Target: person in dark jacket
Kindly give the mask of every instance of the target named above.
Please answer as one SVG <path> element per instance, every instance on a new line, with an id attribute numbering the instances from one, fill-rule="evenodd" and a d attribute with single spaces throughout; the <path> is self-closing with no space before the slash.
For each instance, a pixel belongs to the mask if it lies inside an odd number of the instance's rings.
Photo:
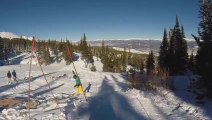
<path id="1" fill-rule="evenodd" d="M 12 83 L 11 79 L 11 75 L 10 71 L 7 72 L 8 84 L 11 84 Z"/>
<path id="2" fill-rule="evenodd" d="M 15 70 L 14 69 L 12 73 L 13 79 L 16 83 L 17 82 L 17 78 Z"/>

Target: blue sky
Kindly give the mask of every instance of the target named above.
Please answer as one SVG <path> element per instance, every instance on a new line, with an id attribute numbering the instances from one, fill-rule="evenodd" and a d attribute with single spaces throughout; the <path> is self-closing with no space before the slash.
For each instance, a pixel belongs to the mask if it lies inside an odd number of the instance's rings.
<path id="1" fill-rule="evenodd" d="M 40 39 L 65 39 L 66 37 L 71 40 L 79 40 L 81 36 L 85 33 L 88 39 L 88 40 L 105 39 L 116 39 L 139 38 L 162 38 L 164 28 L 168 29 L 173 27 L 175 23 L 175 15 L 179 17 L 180 24 L 184 26 L 186 37 L 192 38 L 190 34 L 196 34 L 199 21 L 198 15 L 199 7 L 198 0 L 0 0 L 0 31 L 10 32 L 21 35 L 35 36 Z"/>

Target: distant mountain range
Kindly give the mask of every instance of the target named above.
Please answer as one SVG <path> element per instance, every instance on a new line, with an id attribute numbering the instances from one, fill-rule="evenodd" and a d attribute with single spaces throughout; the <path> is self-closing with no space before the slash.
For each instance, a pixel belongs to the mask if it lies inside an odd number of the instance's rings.
<path id="1" fill-rule="evenodd" d="M 14 38 L 21 38 L 25 39 L 32 40 L 32 37 L 23 36 L 19 36 L 13 33 L 9 32 L 0 32 L 0 37 L 3 38 L 13 39 Z"/>
<path id="2" fill-rule="evenodd" d="M 141 40 L 137 40 L 133 39 L 135 40 L 104 40 L 104 44 L 110 46 L 108 47 L 113 47 L 124 48 L 124 47 L 128 49 L 133 49 L 148 53 L 148 51 L 153 50 L 154 52 L 158 52 L 161 42 L 161 40 L 144 40 L 146 39 Z M 197 45 L 195 41 L 187 41 L 189 54 L 191 51 L 195 51 L 193 52 L 196 53 L 197 47 Z M 92 46 L 101 46 L 102 44 L 102 40 L 99 40 L 95 41 L 88 41 L 88 45 L 89 44 Z"/>
<path id="3" fill-rule="evenodd" d="M 14 38 L 21 38 L 19 36 L 9 32 L 0 32 L 0 37 L 3 38 L 13 39 Z"/>
<path id="4" fill-rule="evenodd" d="M 148 53 L 151 49 L 152 50 L 156 53 L 158 53 L 159 48 L 161 43 L 161 40 L 157 39 L 122 39 L 124 40 L 120 39 L 117 40 L 115 39 L 111 40 L 104 40 L 104 44 L 107 45 L 112 48 L 113 47 L 117 48 L 121 48 L 132 49 L 140 51 L 144 53 Z M 0 32 L 0 37 L 5 38 L 11 39 L 16 38 L 22 38 L 32 40 L 32 37 L 20 36 L 17 35 L 9 32 Z M 188 45 L 188 51 L 190 55 L 191 51 L 194 51 L 194 55 L 196 53 L 197 49 L 197 45 L 195 41 L 191 41 L 189 40 L 187 41 Z M 101 46 L 103 40 L 97 40 L 95 41 L 86 41 L 92 46 Z"/>

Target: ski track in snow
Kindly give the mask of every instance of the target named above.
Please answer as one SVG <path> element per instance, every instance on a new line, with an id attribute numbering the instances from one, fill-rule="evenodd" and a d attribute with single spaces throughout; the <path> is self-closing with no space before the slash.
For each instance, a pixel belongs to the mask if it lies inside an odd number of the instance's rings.
<path id="1" fill-rule="evenodd" d="M 77 120 L 171 120 L 169 119 L 178 120 L 195 120 L 196 116 L 190 114 L 177 108 L 177 105 L 171 105 L 162 97 L 158 95 L 154 95 L 148 92 L 128 88 L 128 82 L 125 80 L 126 76 L 116 73 L 102 72 L 102 63 L 95 58 L 95 63 L 97 70 L 96 72 L 91 72 L 89 68 L 85 68 L 84 62 L 79 59 L 74 62 L 76 68 L 84 89 L 88 87 L 89 83 L 91 84 L 90 91 L 87 93 L 88 101 L 85 101 L 83 96 L 81 95 L 77 97 L 73 94 L 75 90 L 74 86 L 75 82 L 73 78 L 72 70 L 74 70 L 72 65 L 66 66 L 64 62 L 60 63 L 55 63 L 51 65 L 43 67 L 46 75 L 47 80 L 54 94 L 59 100 L 59 106 L 63 107 L 63 114 L 61 114 L 59 109 L 57 108 L 54 100 L 52 100 L 52 95 L 44 78 L 40 70 L 38 65 L 34 64 L 32 66 L 31 94 L 31 97 L 38 100 L 42 105 L 36 109 L 31 109 L 31 117 L 40 120 Z M 28 78 L 29 68 L 29 58 L 22 60 L 21 64 L 5 66 L 0 66 L 0 98 L 20 98 L 26 104 L 28 93 Z M 16 106 L 14 109 L 3 110 L 4 114 L 0 114 L 0 118 L 27 120 L 26 115 L 28 111 L 24 108 L 18 110 Z M 12 69 L 15 69 L 17 73 L 19 82 L 12 85 L 7 85 L 7 80 L 5 76 L 8 70 L 12 71 Z M 6 114 L 11 111 L 12 115 Z"/>

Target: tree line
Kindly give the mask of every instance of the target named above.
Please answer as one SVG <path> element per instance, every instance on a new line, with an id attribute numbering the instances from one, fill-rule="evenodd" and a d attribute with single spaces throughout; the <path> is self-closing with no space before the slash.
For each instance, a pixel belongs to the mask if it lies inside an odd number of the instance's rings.
<path id="1" fill-rule="evenodd" d="M 179 21 L 177 16 L 176 18 L 176 22 L 173 28 L 168 31 L 165 28 L 164 31 L 163 37 L 159 50 L 159 55 L 157 59 L 154 59 L 154 57 L 152 54 L 152 50 L 150 53 L 148 57 L 147 56 L 146 65 L 147 73 L 149 74 L 156 73 L 156 74 L 161 72 L 162 71 L 167 73 L 164 76 L 182 75 L 185 74 L 189 71 L 195 74 L 197 74 L 201 76 L 202 77 L 198 80 L 199 84 L 198 84 L 200 88 L 202 88 L 206 89 L 205 95 L 211 98 L 212 96 L 212 90 L 211 92 L 212 84 L 212 77 L 211 73 L 212 67 L 212 4 L 211 0 L 201 0 L 199 1 L 200 5 L 199 16 L 200 20 L 198 30 L 198 35 L 192 35 L 196 42 L 198 46 L 197 54 L 193 54 L 193 51 L 189 56 L 188 54 L 187 43 L 185 39 L 185 35 L 183 26 L 180 26 Z M 155 60 L 158 60 L 157 64 L 155 64 Z M 130 78 L 134 78 L 136 77 L 132 77 Z"/>
<path id="2" fill-rule="evenodd" d="M 102 40 L 102 47 L 97 47 L 88 45 L 85 33 L 81 38 L 79 43 L 73 43 L 68 40 L 63 40 L 59 41 L 55 40 L 47 40 L 49 41 L 41 40 L 37 41 L 36 50 L 42 64 L 48 65 L 54 62 L 60 63 L 63 58 L 68 66 L 72 62 L 69 54 L 67 50 L 68 46 L 70 48 L 73 55 L 73 60 L 76 57 L 73 52 L 81 52 L 82 58 L 86 64 L 92 64 L 94 68 L 92 68 L 95 72 L 94 60 L 93 56 L 97 56 L 97 60 L 101 60 L 103 64 L 103 71 L 108 72 L 123 72 L 130 71 L 130 75 L 134 75 L 135 70 L 139 71 L 140 74 L 144 74 L 151 75 L 157 74 L 162 71 L 165 71 L 169 76 L 176 75 L 182 75 L 189 71 L 202 76 L 200 81 L 201 81 L 203 87 L 206 87 L 208 96 L 212 96 L 212 92 L 210 92 L 210 88 L 212 88 L 212 75 L 211 77 L 212 61 L 212 5 L 211 0 L 200 0 L 200 7 L 199 14 L 200 20 L 199 24 L 198 35 L 192 35 L 196 41 L 198 48 L 197 54 L 188 54 L 187 42 L 185 38 L 184 28 L 179 22 L 178 17 L 176 17 L 175 25 L 167 31 L 168 30 L 164 28 L 163 37 L 159 50 L 159 56 L 154 56 L 153 51 L 150 51 L 148 56 L 133 53 L 125 47 L 123 51 L 118 51 L 113 49 L 108 46 Z M 23 52 L 30 52 L 31 48 L 31 41 L 26 39 L 19 38 L 8 40 L 10 39 L 0 38 L 0 60 L 7 60 L 9 55 L 16 54 Z M 129 65 L 132 69 L 128 70 Z"/>

